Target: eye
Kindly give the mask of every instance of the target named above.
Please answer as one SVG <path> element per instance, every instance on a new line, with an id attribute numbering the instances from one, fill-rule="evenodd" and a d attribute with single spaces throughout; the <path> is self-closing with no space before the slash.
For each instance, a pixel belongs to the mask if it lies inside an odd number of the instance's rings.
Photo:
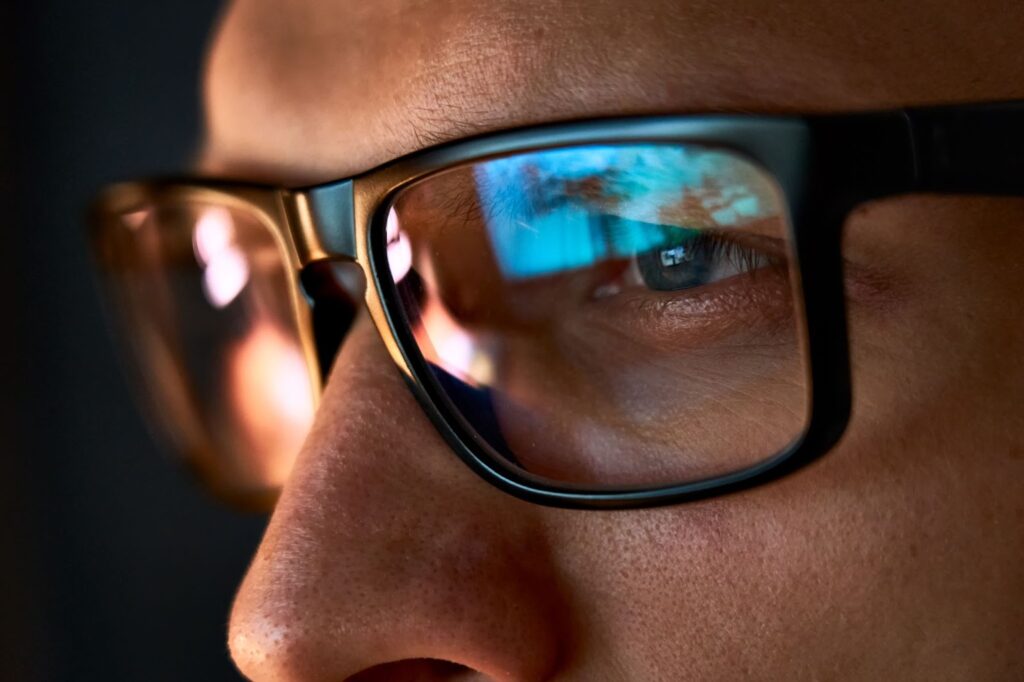
<path id="1" fill-rule="evenodd" d="M 694 288 L 711 284 L 739 274 L 750 273 L 775 263 L 772 257 L 712 232 L 677 228 L 678 237 L 672 243 L 643 251 L 636 255 L 636 264 L 643 282 L 648 288 L 658 291 L 673 291 Z"/>
<path id="2" fill-rule="evenodd" d="M 759 244 L 764 238 L 759 239 L 740 230 L 722 230 L 646 223 L 609 216 L 601 216 L 605 249 L 610 253 L 618 253 L 632 262 L 624 281 L 619 281 L 620 285 L 642 286 L 654 291 L 677 291 L 701 287 L 742 274 L 751 273 L 768 266 L 778 265 L 781 259 L 775 252 L 779 246 Z"/>

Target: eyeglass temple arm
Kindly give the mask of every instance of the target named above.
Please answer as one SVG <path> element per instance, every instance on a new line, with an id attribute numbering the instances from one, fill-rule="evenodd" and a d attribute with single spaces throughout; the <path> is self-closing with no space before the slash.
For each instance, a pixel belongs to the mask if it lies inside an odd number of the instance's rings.
<path id="1" fill-rule="evenodd" d="M 1024 102 L 928 108 L 907 110 L 916 169 L 915 191 L 925 192 L 1024 195 Z"/>

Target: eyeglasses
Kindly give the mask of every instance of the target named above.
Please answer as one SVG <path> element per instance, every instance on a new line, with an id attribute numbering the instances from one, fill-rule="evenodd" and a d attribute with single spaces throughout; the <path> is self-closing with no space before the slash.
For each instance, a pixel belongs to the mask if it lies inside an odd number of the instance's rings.
<path id="1" fill-rule="evenodd" d="M 269 503 L 285 480 L 312 419 L 326 369 L 354 313 L 344 292 L 357 291 L 410 389 L 454 452 L 487 482 L 528 501 L 571 508 L 624 508 L 683 502 L 748 488 L 793 472 L 829 451 L 843 434 L 850 415 L 851 387 L 843 288 L 842 225 L 851 208 L 864 201 L 910 192 L 1024 195 L 1024 103 L 1006 103 L 822 116 L 672 116 L 566 123 L 483 136 L 422 151 L 353 178 L 297 190 L 211 181 L 164 181 L 116 185 L 103 194 L 94 213 L 96 254 L 150 412 L 177 452 L 218 492 L 246 504 Z M 366 286 L 337 267 L 356 263 Z"/>

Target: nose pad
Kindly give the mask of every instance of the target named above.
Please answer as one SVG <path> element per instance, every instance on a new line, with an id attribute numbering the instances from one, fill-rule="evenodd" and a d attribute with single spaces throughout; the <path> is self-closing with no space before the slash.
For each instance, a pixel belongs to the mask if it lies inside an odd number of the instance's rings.
<path id="1" fill-rule="evenodd" d="M 321 378 L 325 383 L 342 343 L 352 326 L 364 296 L 366 284 L 364 273 L 356 263 L 349 261 L 323 261 L 309 264 L 301 273 L 300 281 L 312 309 L 313 330 Z"/>

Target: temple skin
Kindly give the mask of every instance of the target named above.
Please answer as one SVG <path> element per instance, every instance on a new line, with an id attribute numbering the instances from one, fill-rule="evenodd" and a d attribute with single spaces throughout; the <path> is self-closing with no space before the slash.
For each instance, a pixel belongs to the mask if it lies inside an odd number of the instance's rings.
<path id="1" fill-rule="evenodd" d="M 531 506 L 489 487 L 457 460 L 408 393 L 369 321 L 361 320 L 343 345 L 320 409 L 232 609 L 228 644 L 239 669 L 252 680 L 605 680 L 1007 680 L 1024 678 L 1024 409 L 1024 333 L 1018 297 L 1024 286 L 1024 200 L 919 195 L 861 205 L 847 220 L 846 258 L 872 275 L 850 295 L 856 407 L 842 444 L 815 466 L 770 486 L 696 504 L 626 513 L 565 511 Z M 793 1 L 423 0 L 241 0 L 228 5 L 209 52 L 205 92 L 208 131 L 199 166 L 206 173 L 293 185 L 339 178 L 439 141 L 526 124 L 606 115 L 723 111 L 766 112 L 845 111 L 916 104 L 1024 98 L 1023 6 L 1013 2 L 932 0 L 916 3 Z"/>

